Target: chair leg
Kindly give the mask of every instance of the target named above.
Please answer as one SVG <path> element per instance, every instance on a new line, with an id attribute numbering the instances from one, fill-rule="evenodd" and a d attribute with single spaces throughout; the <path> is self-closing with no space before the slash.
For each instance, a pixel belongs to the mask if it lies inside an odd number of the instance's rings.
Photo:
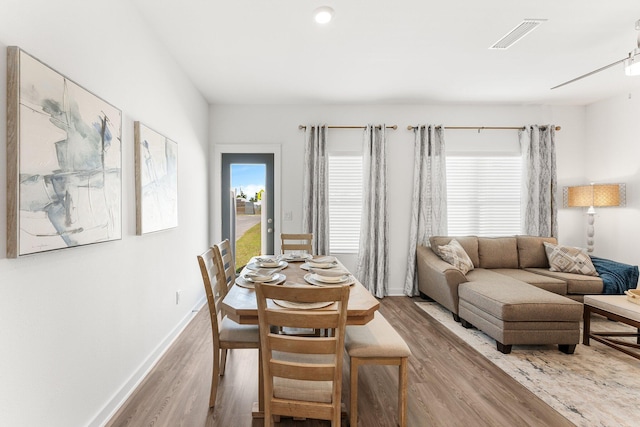
<path id="1" fill-rule="evenodd" d="M 263 370 L 262 351 L 260 347 L 258 350 L 259 378 L 258 385 L 258 404 L 259 410 L 264 411 L 265 406 L 264 391 L 264 377 Z"/>
<path id="2" fill-rule="evenodd" d="M 227 349 L 223 349 L 221 350 L 220 367 L 220 376 L 223 376 L 225 372 L 227 355 Z"/>
<path id="3" fill-rule="evenodd" d="M 220 359 L 220 350 L 216 347 L 214 347 L 213 356 L 213 369 L 211 387 L 210 400 L 209 405 L 211 409 L 215 406 L 217 391 L 219 377 L 220 371 L 219 367 Z"/>
<path id="4" fill-rule="evenodd" d="M 350 420 L 349 422 L 351 427 L 357 427 L 358 411 L 358 369 L 360 364 L 360 360 L 355 357 L 351 357 L 350 360 Z"/>
<path id="5" fill-rule="evenodd" d="M 407 419 L 407 403 L 408 371 L 407 373 L 408 358 L 404 357 L 400 361 L 399 369 L 398 400 L 398 419 L 400 427 L 406 427 Z"/>

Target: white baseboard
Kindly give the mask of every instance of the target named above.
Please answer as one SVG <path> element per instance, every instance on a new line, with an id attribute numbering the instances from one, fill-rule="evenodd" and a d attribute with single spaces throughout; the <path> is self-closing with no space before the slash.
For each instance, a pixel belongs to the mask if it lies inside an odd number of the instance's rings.
<path id="1" fill-rule="evenodd" d="M 88 427 L 102 427 L 109 421 L 126 401 L 145 378 L 172 344 L 175 341 L 201 308 L 206 305 L 206 297 L 203 296 L 193 308 L 176 326 L 145 360 L 129 379 L 125 383 L 114 395 L 104 407 L 88 425 Z"/>

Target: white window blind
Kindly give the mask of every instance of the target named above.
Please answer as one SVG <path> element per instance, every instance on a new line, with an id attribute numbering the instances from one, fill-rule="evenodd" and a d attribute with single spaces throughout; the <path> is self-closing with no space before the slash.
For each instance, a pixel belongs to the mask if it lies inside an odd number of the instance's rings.
<path id="1" fill-rule="evenodd" d="M 521 173 L 522 165 L 520 156 L 447 156 L 448 235 L 467 235 L 490 236 L 510 235 L 521 234 Z"/>
<path id="2" fill-rule="evenodd" d="M 362 190 L 363 182 L 362 155 L 340 154 L 330 154 L 328 163 L 329 175 L 328 183 L 329 189 L 329 212 L 330 246 L 331 253 L 358 253 L 362 203 Z"/>

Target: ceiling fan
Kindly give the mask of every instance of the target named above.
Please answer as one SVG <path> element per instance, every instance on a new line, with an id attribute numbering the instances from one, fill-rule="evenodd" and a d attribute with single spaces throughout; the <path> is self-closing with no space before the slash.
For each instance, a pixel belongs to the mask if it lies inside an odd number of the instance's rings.
<path id="1" fill-rule="evenodd" d="M 612 67 L 620 63 L 624 63 L 625 71 L 626 75 L 631 76 L 640 75 L 640 32 L 638 34 L 637 47 L 624 58 L 605 66 L 558 85 L 551 88 L 551 90 L 556 89 L 587 77 Z M 635 29 L 640 31 L 640 21 L 639 19 L 635 24 Z"/>

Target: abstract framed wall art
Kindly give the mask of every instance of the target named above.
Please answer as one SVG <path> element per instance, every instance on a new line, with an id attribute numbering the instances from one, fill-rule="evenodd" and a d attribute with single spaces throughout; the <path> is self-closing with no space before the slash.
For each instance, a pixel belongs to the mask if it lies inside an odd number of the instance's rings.
<path id="1" fill-rule="evenodd" d="M 174 228 L 178 226 L 178 147 L 177 143 L 144 125 L 136 120 L 134 124 L 135 154 L 136 202 L 136 231 L 138 235 Z"/>
<path id="2" fill-rule="evenodd" d="M 121 111 L 17 47 L 7 47 L 7 257 L 12 258 L 35 253 L 120 239 L 122 235 Z"/>

